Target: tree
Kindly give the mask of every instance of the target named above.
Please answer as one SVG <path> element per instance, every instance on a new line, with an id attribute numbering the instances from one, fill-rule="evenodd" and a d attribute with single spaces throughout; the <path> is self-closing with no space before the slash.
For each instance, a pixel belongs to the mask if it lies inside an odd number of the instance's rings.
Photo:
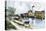
<path id="1" fill-rule="evenodd" d="M 12 7 L 8 7 L 7 11 L 6 9 L 6 13 L 7 17 L 9 15 L 14 15 L 14 13 L 16 9 Z"/>

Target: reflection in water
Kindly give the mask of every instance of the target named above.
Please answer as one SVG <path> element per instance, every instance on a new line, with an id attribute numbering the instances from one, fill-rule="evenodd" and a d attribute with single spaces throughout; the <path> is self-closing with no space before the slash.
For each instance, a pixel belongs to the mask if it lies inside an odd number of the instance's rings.
<path id="1" fill-rule="evenodd" d="M 45 20 L 36 19 L 32 20 L 32 18 L 28 18 L 28 19 L 23 20 L 25 19 L 22 20 L 23 22 L 28 21 L 30 22 L 28 23 L 33 25 L 33 27 L 38 28 L 44 28 L 45 22 Z"/>
<path id="2" fill-rule="evenodd" d="M 45 20 L 35 19 L 35 26 L 39 28 L 43 28 L 45 24 Z"/>

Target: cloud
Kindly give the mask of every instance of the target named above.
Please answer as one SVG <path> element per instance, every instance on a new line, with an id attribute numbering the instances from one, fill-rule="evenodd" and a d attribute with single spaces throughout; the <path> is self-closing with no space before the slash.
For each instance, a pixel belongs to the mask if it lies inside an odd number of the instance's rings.
<path id="1" fill-rule="evenodd" d="M 45 6 L 45 3 L 42 3 L 42 2 L 37 2 L 37 1 L 36 2 L 32 0 L 32 1 L 30 1 L 28 2 L 28 0 L 27 1 L 25 0 L 25 1 L 14 0 L 12 1 L 12 0 L 8 1 L 8 3 L 7 6 L 13 7 L 16 8 L 15 14 L 21 14 L 21 13 L 25 13 L 28 12 L 28 10 L 30 10 L 31 9 L 32 10 L 32 5 L 35 5 L 35 7 L 33 9 L 34 11 L 37 10 L 38 11 L 38 10 L 43 10 Z M 35 2 L 35 3 L 34 3 Z M 37 2 L 37 3 L 36 3 Z"/>

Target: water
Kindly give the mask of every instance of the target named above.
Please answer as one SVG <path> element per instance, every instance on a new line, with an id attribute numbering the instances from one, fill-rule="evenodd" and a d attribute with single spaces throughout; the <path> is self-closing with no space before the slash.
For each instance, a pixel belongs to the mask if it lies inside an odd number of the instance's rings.
<path id="1" fill-rule="evenodd" d="M 42 28 L 44 28 L 45 24 L 45 20 L 43 20 L 35 19 L 35 27 Z"/>
<path id="2" fill-rule="evenodd" d="M 32 20 L 32 18 L 27 18 L 29 19 L 24 19 L 22 20 L 23 22 L 28 21 L 30 21 L 30 23 L 28 23 L 33 25 L 33 27 L 38 28 L 44 28 L 45 22 L 45 20 L 35 19 Z"/>

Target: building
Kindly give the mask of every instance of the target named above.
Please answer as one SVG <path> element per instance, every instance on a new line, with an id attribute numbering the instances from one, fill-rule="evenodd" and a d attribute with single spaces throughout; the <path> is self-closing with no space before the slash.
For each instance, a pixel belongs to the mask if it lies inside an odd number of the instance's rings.
<path id="1" fill-rule="evenodd" d="M 31 10 L 29 11 L 28 12 L 28 16 L 33 16 L 32 10 Z"/>
<path id="2" fill-rule="evenodd" d="M 43 19 L 41 18 L 45 19 L 45 11 L 35 11 L 35 14 L 36 18 Z"/>

